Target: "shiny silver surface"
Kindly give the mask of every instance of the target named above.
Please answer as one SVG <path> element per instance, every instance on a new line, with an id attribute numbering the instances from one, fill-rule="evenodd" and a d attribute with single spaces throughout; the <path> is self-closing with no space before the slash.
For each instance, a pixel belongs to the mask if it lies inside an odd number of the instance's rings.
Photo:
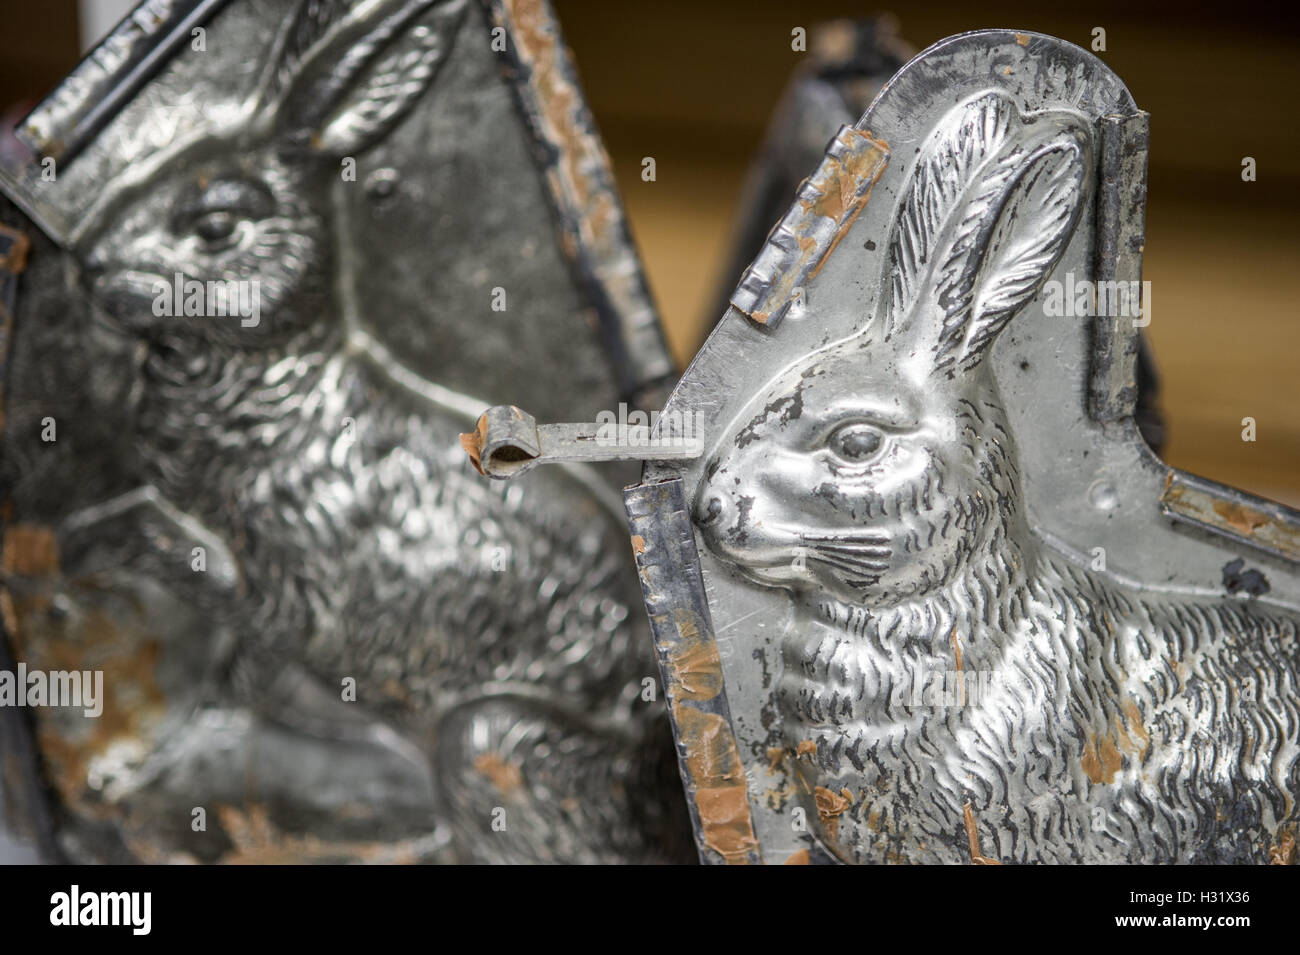
<path id="1" fill-rule="evenodd" d="M 541 464 L 560 464 L 582 462 L 689 459 L 699 457 L 702 451 L 699 438 L 680 422 L 630 423 L 626 420 L 619 422 L 609 413 L 610 420 L 588 424 L 560 424 L 538 425 L 533 416 L 514 406 L 494 406 L 479 417 L 475 432 L 460 434 L 460 441 L 475 468 L 484 475 L 500 480 L 510 479 Z"/>
<path id="2" fill-rule="evenodd" d="M 703 414 L 707 453 L 696 462 L 652 462 L 626 498 L 648 611 L 665 675 L 702 860 L 710 862 L 1266 862 L 1289 854 L 1300 792 L 1300 577 L 1294 553 L 1300 514 L 1163 466 L 1133 424 L 1135 321 L 1050 316 L 1044 306 L 1049 282 L 1139 277 L 1145 177 L 1145 118 L 1116 76 L 1088 52 L 1040 34 L 984 31 L 943 40 L 902 69 L 855 127 L 876 144 L 878 161 L 815 178 L 758 261 L 800 270 L 801 301 L 775 328 L 732 307 L 683 377 L 665 410 Z M 875 176 L 864 208 L 824 238 L 832 198 L 858 195 L 866 175 Z M 795 293 L 780 268 L 753 275 L 776 313 Z M 811 276 L 784 235 L 830 247 Z"/>
<path id="3" fill-rule="evenodd" d="M 840 128 L 862 115 L 887 82 L 915 53 L 900 38 L 900 26 L 892 15 L 827 21 L 811 26 L 809 56 L 792 77 L 770 121 L 764 141 L 747 175 L 728 257 L 703 328 L 709 331 L 730 306 L 739 281 L 763 249 L 772 226 L 788 212 L 791 196 L 825 157 L 826 144 Z M 1131 412 L 1146 443 L 1159 455 L 1166 430 L 1159 402 L 1159 375 L 1144 332 L 1136 339 L 1136 368 L 1137 408 Z M 1103 135 L 1112 124 L 1134 136 L 1147 134 L 1144 117 L 1113 117 L 1101 126 Z M 1099 268 L 1099 278 L 1114 271 L 1107 262 L 1128 265 L 1126 250 L 1114 247 Z M 1137 233 L 1141 233 L 1142 202 L 1128 210 L 1137 215 Z M 1120 403 L 1111 410 L 1117 418 L 1128 416 Z M 1123 140 L 1119 136 L 1106 138 L 1119 148 Z M 1112 184 L 1102 191 L 1118 199 Z M 1116 212 L 1119 203 L 1103 199 Z M 1120 372 L 1120 362 L 1107 368 Z"/>
<path id="4" fill-rule="evenodd" d="M 607 477 L 573 466 L 490 487 L 473 474 L 456 441 L 486 403 L 522 396 L 543 414 L 567 417 L 655 391 L 670 367 L 601 150 L 546 3 L 421 0 L 231 2 L 148 4 L 35 113 L 24 134 L 39 152 L 0 168 L 0 187 L 26 214 L 3 210 L 32 237 L 6 354 L 4 594 L 6 635 L 27 667 L 101 669 L 107 696 L 99 719 L 57 707 L 29 711 L 53 810 L 58 853 L 75 861 L 644 861 L 680 859 L 688 841 L 655 672 L 616 496 Z M 157 286 L 183 280 L 258 284 L 259 314 L 159 314 Z M 174 33 L 201 12 L 207 40 L 202 51 Z"/>

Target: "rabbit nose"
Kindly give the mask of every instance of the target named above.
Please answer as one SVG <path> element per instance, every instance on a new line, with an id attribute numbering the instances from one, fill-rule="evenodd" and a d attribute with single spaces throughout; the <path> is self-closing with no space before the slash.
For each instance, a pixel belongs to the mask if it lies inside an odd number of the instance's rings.
<path id="1" fill-rule="evenodd" d="M 699 498 L 696 509 L 696 523 L 702 527 L 708 527 L 720 523 L 724 514 L 725 508 L 723 500 L 718 494 L 706 493 Z"/>

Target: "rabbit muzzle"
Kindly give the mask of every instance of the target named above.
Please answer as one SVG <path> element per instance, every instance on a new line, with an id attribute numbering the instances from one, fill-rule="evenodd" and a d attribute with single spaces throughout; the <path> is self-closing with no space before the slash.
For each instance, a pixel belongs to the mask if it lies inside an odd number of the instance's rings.
<path id="1" fill-rule="evenodd" d="M 881 368 L 873 372 L 869 354 L 852 343 L 826 350 L 779 378 L 736 419 L 739 424 L 715 449 L 695 498 L 694 517 L 707 549 L 757 583 L 859 604 L 889 605 L 942 587 L 962 566 L 997 518 L 992 506 L 1000 492 L 989 484 L 988 448 L 981 441 L 953 439 L 964 404 L 949 389 L 913 382 Z"/>

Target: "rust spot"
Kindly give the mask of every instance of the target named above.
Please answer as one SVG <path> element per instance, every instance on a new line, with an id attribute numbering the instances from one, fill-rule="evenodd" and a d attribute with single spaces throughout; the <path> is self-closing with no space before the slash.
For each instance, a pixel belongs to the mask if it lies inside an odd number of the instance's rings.
<path id="1" fill-rule="evenodd" d="M 1176 660 L 1171 657 L 1167 656 L 1163 658 L 1165 663 L 1169 668 L 1177 682 L 1176 689 L 1181 692 L 1185 678 L 1184 670 L 1185 666 L 1184 662 L 1180 659 Z"/>
<path id="2" fill-rule="evenodd" d="M 646 547 L 646 543 L 645 538 L 641 535 L 632 535 L 631 540 L 632 547 L 635 555 L 639 556 L 645 553 Z"/>
<path id="3" fill-rule="evenodd" d="M 1030 38 L 1027 34 L 1017 33 L 1015 35 L 1015 40 L 1017 44 L 1023 47 L 1028 45 Z"/>
<path id="4" fill-rule="evenodd" d="M 863 130 L 848 127 L 839 133 L 819 167 L 800 189 L 800 195 L 775 229 L 799 250 L 795 253 L 785 244 L 766 244 L 746 276 L 755 273 L 773 276 L 751 300 L 747 295 L 734 299 L 732 304 L 758 324 L 766 324 L 791 301 L 798 287 L 818 274 L 868 202 L 872 189 L 888 162 L 888 144 Z"/>
<path id="5" fill-rule="evenodd" d="M 1194 523 L 1210 527 L 1300 560 L 1300 528 L 1285 512 L 1274 514 L 1266 507 L 1239 500 L 1224 498 L 1224 491 L 1200 486 L 1173 469 L 1166 471 L 1165 488 L 1160 498 L 1162 509 L 1167 515 L 1182 518 Z"/>
<path id="6" fill-rule="evenodd" d="M 1150 748 L 1150 735 L 1144 725 L 1141 713 L 1136 703 L 1130 698 L 1121 704 L 1122 716 L 1118 713 L 1113 714 L 1108 734 L 1098 737 L 1088 736 L 1081 759 L 1081 764 L 1085 773 L 1094 784 L 1109 784 L 1114 782 L 1116 775 L 1123 766 L 1125 754 L 1133 758 L 1135 764 L 1140 764 Z"/>
<path id="7" fill-rule="evenodd" d="M 806 849 L 800 849 L 790 855 L 783 865 L 810 865 L 810 852 Z"/>
<path id="8" fill-rule="evenodd" d="M 1223 519 L 1226 524 L 1243 535 L 1250 536 L 1254 534 L 1255 530 L 1270 523 L 1270 517 L 1236 502 L 1224 501 L 1216 501 L 1213 505 L 1214 511 Z"/>
<path id="9" fill-rule="evenodd" d="M 811 270 L 809 277 L 815 277 L 828 260 L 867 204 L 876 181 L 883 172 L 888 159 L 888 145 L 880 140 L 875 140 L 867 133 L 854 130 L 861 138 L 859 146 L 865 145 L 849 155 L 849 161 L 839 163 L 842 173 L 834 184 L 827 184 L 824 199 L 838 193 L 824 208 L 829 212 L 838 209 L 838 215 L 826 215 L 837 223 L 834 236 Z"/>
<path id="10" fill-rule="evenodd" d="M 969 854 L 973 865 L 1002 865 L 1001 861 L 983 856 L 980 850 L 980 842 L 977 824 L 971 803 L 967 801 L 963 808 L 964 824 L 968 840 Z"/>
<path id="11" fill-rule="evenodd" d="M 688 774 L 695 787 L 694 796 L 700 824 L 700 836 L 705 845 L 719 853 L 728 864 L 747 864 L 749 853 L 759 849 L 753 830 L 746 788 L 746 778 L 736 742 L 730 727 L 721 715 L 702 711 L 676 701 L 673 708 L 679 741 L 685 749 Z"/>
<path id="12" fill-rule="evenodd" d="M 1082 767 L 1085 773 L 1094 784 L 1113 783 L 1116 774 L 1122 766 L 1122 758 L 1114 742 L 1108 734 L 1099 740 L 1090 736 L 1087 741 L 1081 760 Z"/>
<path id="13" fill-rule="evenodd" d="M 18 275 L 25 270 L 27 263 L 27 257 L 30 250 L 30 239 L 20 230 L 0 226 L 0 234 L 10 238 L 11 242 L 7 251 L 0 258 L 0 271 L 13 275 Z"/>
<path id="14" fill-rule="evenodd" d="M 1294 832 L 1287 829 L 1279 833 L 1279 843 L 1269 849 L 1269 865 L 1296 865 L 1297 851 L 1297 841 Z"/>
<path id="15" fill-rule="evenodd" d="M 635 270 L 627 267 L 634 254 L 625 241 L 624 216 L 618 205 L 609 170 L 609 160 L 572 76 L 572 68 L 548 6 L 531 0 L 504 0 L 492 10 L 497 23 L 505 28 L 527 81 L 518 85 L 529 118 L 549 157 L 546 175 L 549 190 L 561 215 L 561 243 L 567 257 L 574 260 L 584 248 L 594 262 L 594 275 L 609 296 L 616 313 L 629 315 L 651 306 L 635 276 Z"/>
<path id="16" fill-rule="evenodd" d="M 459 438 L 460 444 L 469 457 L 474 468 L 481 475 L 485 475 L 481 462 L 482 451 L 486 441 L 487 420 L 486 415 L 482 415 L 478 420 L 475 431 L 471 433 L 460 433 Z"/>
<path id="17" fill-rule="evenodd" d="M 11 594 L 17 626 L 13 633 L 16 654 L 35 670 L 102 671 L 102 711 L 97 719 L 77 719 L 71 724 L 58 721 L 58 710 L 37 710 L 37 736 L 55 787 L 65 800 L 93 813 L 107 811 L 97 807 L 98 797 L 86 800 L 89 763 L 119 741 L 147 740 L 156 729 L 164 714 L 166 699 L 155 678 L 162 648 L 157 638 L 138 634 L 132 626 L 121 627 L 101 608 L 89 608 L 75 631 L 36 635 L 50 600 L 47 594 Z"/>
<path id="18" fill-rule="evenodd" d="M 818 815 L 824 830 L 830 840 L 835 840 L 838 834 L 839 816 L 851 807 L 852 801 L 845 788 L 838 794 L 822 786 L 814 786 L 814 800 Z"/>
<path id="19" fill-rule="evenodd" d="M 508 795 L 519 789 L 524 781 L 520 767 L 505 760 L 497 753 L 484 753 L 474 758 L 474 768 L 483 776 L 503 795 Z"/>
<path id="20" fill-rule="evenodd" d="M 304 862 L 338 862 L 349 860 L 378 864 L 414 864 L 422 860 L 417 839 L 398 842 L 325 841 L 315 836 L 281 832 L 274 824 L 265 806 L 258 804 L 250 804 L 242 809 L 227 805 L 216 805 L 215 812 L 222 828 L 235 847 L 217 860 L 223 865 L 263 865 L 300 864 Z M 132 840 L 131 847 L 144 861 L 154 863 L 177 861 L 159 854 L 149 840 Z"/>
<path id="21" fill-rule="evenodd" d="M 758 844 L 753 832 L 745 772 L 731 727 L 721 714 L 702 711 L 689 703 L 712 701 L 723 692 L 723 674 L 718 649 L 703 621 L 695 614 L 679 608 L 673 615 L 675 635 L 663 658 L 668 674 L 673 717 L 679 742 L 685 753 L 686 774 L 692 785 L 701 841 L 731 864 L 745 864 Z"/>
<path id="22" fill-rule="evenodd" d="M 1127 721 L 1127 727 L 1133 738 L 1135 743 L 1140 743 L 1135 753 L 1140 759 L 1145 757 L 1150 745 L 1150 736 L 1144 725 L 1141 713 L 1134 701 L 1130 699 L 1124 703 L 1123 708 L 1124 714 Z"/>
<path id="23" fill-rule="evenodd" d="M 46 577 L 56 575 L 59 570 L 59 557 L 56 537 L 50 528 L 33 524 L 16 524 L 4 529 L 4 538 L 2 563 L 4 571 L 8 574 L 27 577 Z"/>
<path id="24" fill-rule="evenodd" d="M 699 620 L 692 612 L 678 609 L 674 614 L 677 636 L 667 655 L 666 660 L 672 681 L 675 698 L 681 700 L 705 701 L 715 699 L 723 689 L 722 667 L 716 642 L 702 634 Z"/>
<path id="25" fill-rule="evenodd" d="M 1129 755 L 1140 757 L 1143 752 L 1143 747 L 1133 740 L 1125 728 L 1124 722 L 1118 713 L 1112 717 L 1113 729 L 1113 737 L 1120 751 Z"/>

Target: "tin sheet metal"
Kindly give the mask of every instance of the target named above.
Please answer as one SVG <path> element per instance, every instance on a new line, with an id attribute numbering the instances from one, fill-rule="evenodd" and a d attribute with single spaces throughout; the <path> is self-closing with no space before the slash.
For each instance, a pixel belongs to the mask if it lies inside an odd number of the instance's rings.
<path id="1" fill-rule="evenodd" d="M 753 836 L 722 850 L 703 833 L 713 819 L 744 820 L 736 806 L 716 818 L 702 799 L 717 777 L 699 767 L 700 743 L 678 724 L 678 754 L 705 862 L 1270 862 L 1294 839 L 1300 783 L 1300 575 L 1292 545 L 1300 514 L 1167 468 L 1144 444 L 1132 417 L 1137 316 L 1063 317 L 1048 303 L 1067 283 L 1140 277 L 1146 119 L 1118 78 L 1091 54 L 1033 32 L 977 31 L 937 43 L 901 70 L 855 127 L 890 153 L 866 203 L 805 287 L 808 307 L 773 326 L 730 308 L 683 377 L 664 411 L 702 416 L 706 453 L 696 460 L 651 462 L 626 498 L 642 581 L 674 712 L 690 707 L 729 719 L 712 737 L 740 754 Z M 688 641 L 692 660 L 710 661 L 707 704 L 693 701 L 704 681 L 671 663 Z"/>
<path id="2" fill-rule="evenodd" d="M 661 385 L 669 364 L 604 155 L 546 2 L 148 0 L 33 113 L 22 129 L 29 150 L 0 164 L 1 214 L 31 241 L 4 347 L 2 622 L 17 667 L 102 675 L 101 714 L 45 705 L 29 711 L 61 854 L 78 861 L 669 861 L 691 856 L 662 698 L 642 693 L 656 671 L 615 489 L 620 478 L 573 466 L 485 489 L 456 442 L 486 403 L 517 397 L 551 418 L 587 414 Z M 231 281 L 259 294 L 257 311 L 185 313 L 188 284 Z"/>

